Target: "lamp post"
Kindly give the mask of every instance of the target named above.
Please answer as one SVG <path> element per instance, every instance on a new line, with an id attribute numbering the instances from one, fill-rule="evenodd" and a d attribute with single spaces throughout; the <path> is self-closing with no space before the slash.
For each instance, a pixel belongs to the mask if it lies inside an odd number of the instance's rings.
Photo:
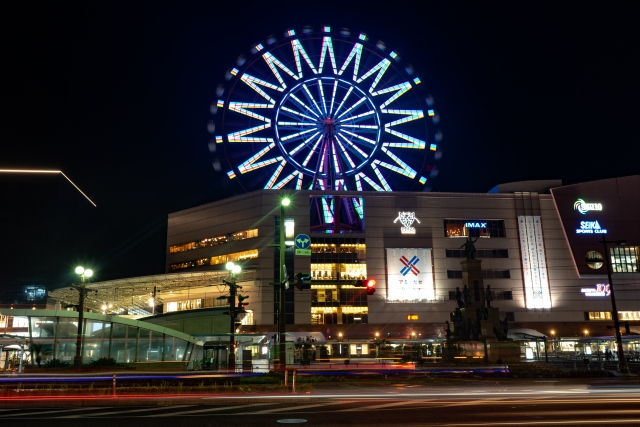
<path id="1" fill-rule="evenodd" d="M 229 280 L 228 284 L 230 289 L 230 294 L 228 298 L 230 307 L 229 306 L 230 326 L 230 335 L 228 359 L 227 370 L 230 371 L 235 371 L 235 365 L 236 361 L 235 354 L 235 330 L 236 308 L 235 306 L 237 286 L 236 281 L 236 277 L 241 271 L 241 267 L 232 262 L 228 262 L 225 267 L 229 272 Z"/>
<path id="2" fill-rule="evenodd" d="M 603 238 L 601 242 L 604 247 L 604 252 L 603 256 L 607 269 L 609 284 L 609 288 L 612 307 L 612 314 L 614 325 L 616 339 L 619 364 L 619 368 L 621 372 L 627 373 L 628 369 L 625 358 L 624 352 L 622 346 L 622 342 L 619 317 L 614 292 L 614 287 L 612 281 L 611 260 L 608 251 L 608 244 L 622 245 L 626 244 L 626 240 L 607 241 Z"/>
<path id="3" fill-rule="evenodd" d="M 285 330 L 286 326 L 285 317 L 285 296 L 286 288 L 285 283 L 287 279 L 286 274 L 285 252 L 286 248 L 285 237 L 286 239 L 285 228 L 285 207 L 290 206 L 290 199 L 286 197 L 281 200 L 280 207 L 279 241 L 279 257 L 280 261 L 279 270 L 280 279 L 279 296 L 278 333 L 279 333 L 279 360 L 280 368 L 282 369 L 286 368 L 286 343 Z"/>
<path id="4" fill-rule="evenodd" d="M 90 269 L 86 269 L 79 265 L 74 271 L 80 276 L 81 283 L 72 285 L 72 289 L 79 291 L 78 320 L 76 343 L 76 353 L 74 359 L 74 368 L 77 370 L 81 370 L 82 366 L 82 360 L 83 332 L 84 327 L 83 326 L 83 317 L 85 297 L 88 291 L 85 286 L 85 280 L 93 275 L 93 271 Z"/>

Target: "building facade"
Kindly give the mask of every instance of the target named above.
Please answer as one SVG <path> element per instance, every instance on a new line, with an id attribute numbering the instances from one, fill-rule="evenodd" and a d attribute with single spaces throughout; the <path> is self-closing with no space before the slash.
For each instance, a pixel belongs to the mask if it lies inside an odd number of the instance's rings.
<path id="1" fill-rule="evenodd" d="M 525 182 L 498 186 L 489 193 L 339 192 L 314 190 L 290 192 L 267 190 L 253 192 L 168 215 L 166 273 L 223 270 L 228 260 L 240 264 L 244 271 L 253 271 L 252 279 L 241 283 L 250 303 L 242 327 L 260 333 L 276 330 L 278 314 L 279 252 L 269 244 L 278 243 L 281 199 L 287 195 L 292 203 L 284 209 L 286 219 L 295 221 L 294 234 L 310 237 L 310 255 L 297 255 L 294 247 L 286 248 L 285 263 L 292 286 L 286 291 L 285 316 L 288 331 L 322 332 L 329 340 L 338 336 L 366 339 L 374 337 L 442 337 L 450 312 L 456 307 L 455 288 L 461 286 L 461 262 L 467 257 L 463 245 L 470 238 L 482 263 L 485 285 L 490 285 L 493 302 L 512 327 L 531 328 L 548 335 L 569 336 L 606 333 L 607 320 L 611 324 L 611 306 L 605 256 L 609 257 L 621 319 L 640 323 L 640 213 L 640 175 L 567 186 L 554 182 Z M 165 312 L 221 305 L 215 294 L 203 298 L 195 293 L 189 297 L 162 295 Z M 293 286 L 296 273 L 311 273 L 311 289 L 300 291 Z M 375 292 L 371 296 L 358 284 L 363 278 L 376 280 Z"/>

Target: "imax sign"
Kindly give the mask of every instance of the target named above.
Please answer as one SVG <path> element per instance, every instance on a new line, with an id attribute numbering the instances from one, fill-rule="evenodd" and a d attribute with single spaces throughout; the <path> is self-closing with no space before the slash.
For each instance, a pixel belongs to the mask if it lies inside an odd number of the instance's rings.
<path id="1" fill-rule="evenodd" d="M 465 225 L 466 228 L 479 228 L 486 229 L 487 227 L 487 223 L 485 222 L 466 222 Z"/>

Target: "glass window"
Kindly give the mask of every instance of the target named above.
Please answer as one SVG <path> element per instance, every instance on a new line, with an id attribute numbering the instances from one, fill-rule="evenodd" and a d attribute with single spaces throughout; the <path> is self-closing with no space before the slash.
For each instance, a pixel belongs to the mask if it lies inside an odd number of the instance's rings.
<path id="1" fill-rule="evenodd" d="M 475 237 L 492 238 L 506 237 L 505 229 L 503 220 L 472 220 L 450 219 L 444 219 L 444 225 L 445 237 Z"/>
<path id="2" fill-rule="evenodd" d="M 258 250 L 256 249 L 217 256 L 209 258 L 204 258 L 196 260 L 173 264 L 170 267 L 172 271 L 199 267 L 211 265 L 215 265 L 224 264 L 230 261 L 241 261 L 258 257 Z"/>
<path id="3" fill-rule="evenodd" d="M 311 277 L 313 281 L 328 280 L 363 280 L 367 278 L 366 263 L 343 263 L 339 264 L 335 263 L 328 264 L 320 263 L 311 263 Z"/>
<path id="4" fill-rule="evenodd" d="M 611 255 L 611 261 L 612 271 L 618 273 L 630 273 L 639 272 L 640 247 L 626 246 L 610 247 Z"/>
<path id="5" fill-rule="evenodd" d="M 250 238 L 258 237 L 258 229 L 251 229 L 233 233 L 230 235 L 224 235 L 215 237 L 205 238 L 197 241 L 185 243 L 177 245 L 173 245 L 169 247 L 169 253 L 177 253 L 200 248 L 213 246 L 233 241 L 242 240 Z"/>

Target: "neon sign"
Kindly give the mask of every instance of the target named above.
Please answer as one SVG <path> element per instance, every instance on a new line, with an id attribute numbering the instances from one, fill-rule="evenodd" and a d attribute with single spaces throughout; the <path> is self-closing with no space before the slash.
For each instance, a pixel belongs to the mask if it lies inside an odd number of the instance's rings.
<path id="1" fill-rule="evenodd" d="M 582 288 L 581 291 L 586 296 L 610 296 L 610 285 L 608 284 L 597 284 L 596 283 L 595 288 Z"/>
<path id="2" fill-rule="evenodd" d="M 576 234 L 606 234 L 608 230 L 601 228 L 601 227 L 598 221 L 580 221 L 580 228 L 576 229 Z"/>
<path id="3" fill-rule="evenodd" d="M 486 229 L 487 227 L 487 223 L 485 222 L 466 222 L 465 225 L 466 228 L 479 228 Z"/>
<path id="4" fill-rule="evenodd" d="M 415 212 L 399 212 L 398 217 L 394 221 L 395 224 L 399 220 L 403 227 L 401 227 L 401 234 L 414 234 L 417 232 L 413 226 L 414 221 L 420 222 L 415 216 Z"/>
<path id="5" fill-rule="evenodd" d="M 576 210 L 582 214 L 586 214 L 589 211 L 602 211 L 603 207 L 601 203 L 587 203 L 582 199 L 578 199 L 574 204 L 574 210 Z"/>

